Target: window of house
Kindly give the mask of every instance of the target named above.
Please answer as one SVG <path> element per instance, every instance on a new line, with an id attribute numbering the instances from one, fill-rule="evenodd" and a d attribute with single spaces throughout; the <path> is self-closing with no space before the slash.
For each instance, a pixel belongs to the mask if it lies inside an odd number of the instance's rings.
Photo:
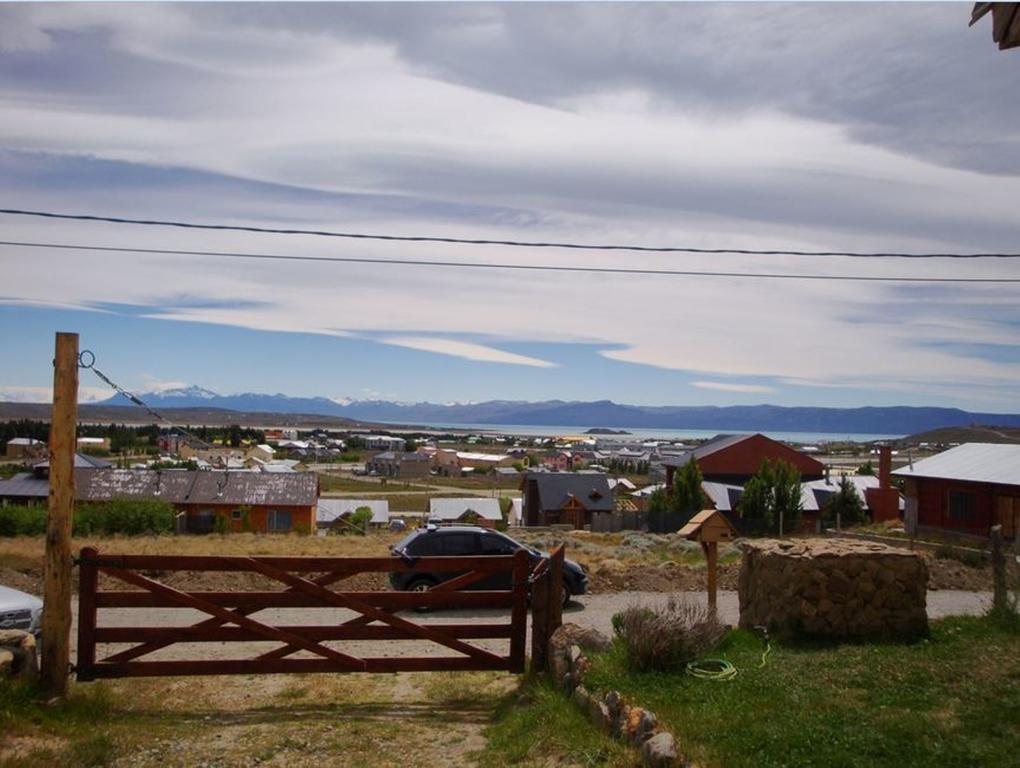
<path id="1" fill-rule="evenodd" d="M 290 511 L 270 510 L 268 514 L 268 530 L 273 531 L 290 531 L 292 527 L 292 514 Z"/>
<path id="2" fill-rule="evenodd" d="M 951 520 L 963 522 L 968 522 L 974 520 L 975 510 L 975 495 L 973 492 L 961 491 L 951 491 L 949 495 L 949 516 Z"/>
<path id="3" fill-rule="evenodd" d="M 242 516 L 241 510 L 237 509 L 236 509 L 232 511 L 231 516 L 234 520 L 240 520 Z"/>

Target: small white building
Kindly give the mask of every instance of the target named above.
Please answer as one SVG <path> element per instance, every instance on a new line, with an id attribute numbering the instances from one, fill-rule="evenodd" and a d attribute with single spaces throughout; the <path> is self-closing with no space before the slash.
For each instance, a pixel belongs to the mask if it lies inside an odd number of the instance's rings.
<path id="1" fill-rule="evenodd" d="M 247 450 L 246 458 L 258 459 L 264 462 L 271 461 L 274 457 L 275 453 L 273 448 L 266 444 L 260 444 L 250 447 L 248 451 Z"/>
<path id="2" fill-rule="evenodd" d="M 389 500 L 343 499 L 318 498 L 316 518 L 318 529 L 327 529 L 336 525 L 338 520 L 351 517 L 358 508 L 367 507 L 372 511 L 372 517 L 369 523 L 373 526 L 387 526 L 390 520 Z"/>
<path id="3" fill-rule="evenodd" d="M 471 497 L 463 498 L 449 498 L 431 499 L 429 503 L 429 522 L 450 524 L 455 523 L 465 523 L 473 519 L 479 525 L 486 527 L 492 527 L 498 522 L 502 521 L 502 515 L 498 498 Z"/>

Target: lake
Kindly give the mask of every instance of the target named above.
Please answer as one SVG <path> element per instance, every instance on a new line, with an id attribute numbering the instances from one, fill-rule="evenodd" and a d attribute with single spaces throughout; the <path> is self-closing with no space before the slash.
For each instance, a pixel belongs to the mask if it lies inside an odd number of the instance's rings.
<path id="1" fill-rule="evenodd" d="M 522 425 L 466 424 L 443 423 L 430 425 L 432 429 L 466 430 L 489 434 L 495 433 L 509 435 L 550 437 L 570 435 L 582 435 L 589 427 L 544 425 L 534 426 Z M 860 433 L 794 432 L 756 430 L 775 440 L 801 444 L 812 444 L 825 442 L 848 441 L 863 443 L 900 438 L 904 435 Z M 595 435 L 591 437 L 618 438 L 622 440 L 644 440 L 681 441 L 689 439 L 706 439 L 722 433 L 733 434 L 757 431 L 753 430 L 704 430 L 621 428 L 627 431 L 629 435 Z"/>

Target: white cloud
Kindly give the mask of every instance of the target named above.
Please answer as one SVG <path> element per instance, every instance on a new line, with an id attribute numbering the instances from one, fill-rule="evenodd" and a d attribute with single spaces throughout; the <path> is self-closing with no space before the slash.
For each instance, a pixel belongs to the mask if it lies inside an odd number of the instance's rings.
<path id="1" fill-rule="evenodd" d="M 148 373 L 142 373 L 142 388 L 145 392 L 156 393 L 168 390 L 181 389 L 189 386 L 188 382 L 177 380 L 165 380 L 155 377 Z"/>
<path id="2" fill-rule="evenodd" d="M 47 46 L 50 32 L 111 30 L 109 56 L 128 54 L 144 64 L 145 82 L 135 83 L 128 68 L 105 80 L 103 92 L 34 82 L 0 88 L 0 147 L 69 157 L 138 162 L 131 175 L 189 170 L 232 177 L 229 194 L 209 194 L 201 183 L 167 192 L 160 183 L 139 182 L 143 195 L 111 173 L 93 190 L 51 184 L 17 190 L 37 207 L 251 223 L 390 233 L 797 249 L 1012 250 L 1020 237 L 1013 202 L 1020 197 L 1020 177 L 951 169 L 858 141 L 853 131 L 824 110 L 812 116 L 765 102 L 737 110 L 687 109 L 654 96 L 654 83 L 631 82 L 577 90 L 542 104 L 471 86 L 400 58 L 391 43 L 324 38 L 321 30 L 283 32 L 248 21 L 198 21 L 180 6 L 38 6 L 7 10 L 7 17 L 33 20 L 10 29 L 0 44 L 59 58 L 66 46 Z M 1016 356 L 978 357 L 968 346 L 1014 343 L 1018 312 L 1012 287 L 962 286 L 937 293 L 884 284 L 507 272 L 360 265 L 231 261 L 204 258 L 2 250 L 4 301 L 74 307 L 121 303 L 158 307 L 146 316 L 271 331 L 369 335 L 388 344 L 466 359 L 547 368 L 557 363 L 451 338 L 467 333 L 504 342 L 586 342 L 614 361 L 696 374 L 700 390 L 763 392 L 713 377 L 766 377 L 806 387 L 896 391 L 930 397 L 949 391 L 1020 404 Z M 850 275 L 1016 277 L 1012 262 L 911 262 L 773 257 L 613 254 L 342 241 L 164 230 L 8 219 L 3 234 L 12 239 L 265 253 L 586 265 Z M 685 49 L 666 34 L 655 49 L 664 54 Z M 785 9 L 776 35 L 793 45 L 787 15 Z M 235 179 L 271 183 L 277 196 Z M 695 41 L 705 56 L 723 55 L 709 43 Z M 159 100 L 147 99 L 157 70 Z M 430 336 L 412 335 L 427 321 Z M 779 45 L 766 58 L 781 59 Z"/>
<path id="3" fill-rule="evenodd" d="M 27 403 L 52 403 L 52 387 L 34 386 L 0 385 L 0 401 Z M 78 403 L 87 403 L 105 400 L 115 394 L 113 390 L 100 387 L 89 387 L 79 386 Z"/>
<path id="4" fill-rule="evenodd" d="M 408 336 L 406 337 L 389 337 L 382 339 L 383 343 L 412 349 L 457 357 L 480 362 L 489 362 L 545 368 L 556 367 L 554 363 L 532 357 L 517 354 L 484 345 L 444 338 Z"/>
<path id="5" fill-rule="evenodd" d="M 691 386 L 703 389 L 741 393 L 768 393 L 775 392 L 774 388 L 762 385 L 743 384 L 711 381 L 692 381 Z"/>

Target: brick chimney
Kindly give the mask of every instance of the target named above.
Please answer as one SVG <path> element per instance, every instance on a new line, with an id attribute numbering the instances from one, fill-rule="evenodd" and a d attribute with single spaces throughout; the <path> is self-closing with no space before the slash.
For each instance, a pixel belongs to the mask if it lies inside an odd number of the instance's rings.
<path id="1" fill-rule="evenodd" d="M 879 445 L 879 488 L 869 488 L 865 495 L 871 514 L 873 522 L 899 521 L 900 517 L 899 506 L 899 491 L 891 485 L 891 450 L 889 445 Z"/>
<path id="2" fill-rule="evenodd" d="M 881 445 L 879 448 L 879 488 L 885 490 L 891 488 L 891 450 L 889 445 Z"/>

